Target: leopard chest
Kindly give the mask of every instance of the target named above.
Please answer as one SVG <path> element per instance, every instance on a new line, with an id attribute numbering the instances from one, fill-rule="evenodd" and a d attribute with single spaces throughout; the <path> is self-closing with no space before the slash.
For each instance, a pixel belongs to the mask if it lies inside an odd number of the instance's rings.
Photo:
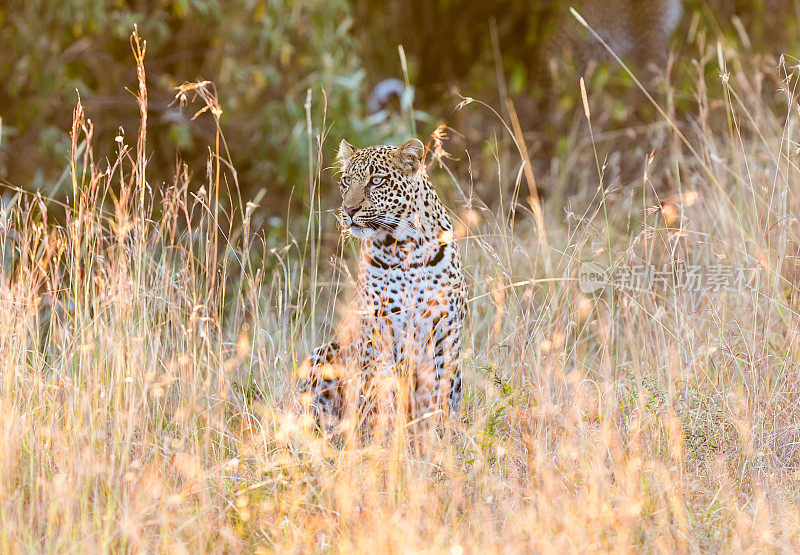
<path id="1" fill-rule="evenodd" d="M 364 323 L 368 328 L 367 332 L 382 340 L 395 354 L 395 358 L 399 358 L 402 349 L 421 345 L 431 339 L 438 324 L 459 310 L 458 303 L 461 291 L 460 259 L 454 245 L 432 241 L 427 243 L 390 244 L 386 245 L 378 244 L 365 245 L 359 265 L 359 303 Z"/>

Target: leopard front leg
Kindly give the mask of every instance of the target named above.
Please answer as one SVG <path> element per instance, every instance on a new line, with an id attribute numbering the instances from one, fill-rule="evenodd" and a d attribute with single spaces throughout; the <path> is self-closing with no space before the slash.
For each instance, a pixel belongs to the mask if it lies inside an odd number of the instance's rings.
<path id="1" fill-rule="evenodd" d="M 433 331 L 425 349 L 426 353 L 421 359 L 416 375 L 413 417 L 417 419 L 440 413 L 452 417 L 457 414 L 461 398 L 461 389 L 462 379 L 459 361 L 461 336 L 463 324 L 462 313 L 453 309 L 449 318 L 446 314 L 435 323 Z"/>
<path id="2" fill-rule="evenodd" d="M 393 350 L 395 340 L 390 327 L 374 321 L 366 320 L 362 322 L 362 341 L 359 352 L 359 373 L 358 408 L 356 420 L 360 435 L 365 442 L 379 441 L 392 435 L 394 427 L 394 421 L 397 415 L 396 404 L 399 382 L 398 371 L 403 362 L 395 360 Z"/>
<path id="3" fill-rule="evenodd" d="M 437 369 L 437 375 L 444 377 L 449 377 L 449 381 L 445 381 L 449 389 L 447 392 L 449 403 L 449 414 L 453 419 L 457 415 L 462 395 L 462 371 L 459 363 L 462 326 L 460 325 L 452 329 L 448 337 L 442 343 L 441 360 L 437 357 L 436 361 Z"/>

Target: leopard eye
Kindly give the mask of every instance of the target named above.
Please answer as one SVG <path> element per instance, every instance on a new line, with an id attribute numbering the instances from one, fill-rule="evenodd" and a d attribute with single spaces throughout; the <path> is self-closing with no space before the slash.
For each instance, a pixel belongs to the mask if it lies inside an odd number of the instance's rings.
<path id="1" fill-rule="evenodd" d="M 349 186 L 351 182 L 351 178 L 348 176 L 346 176 L 342 178 L 341 182 L 341 186 L 343 190 L 346 190 Z"/>
<path id="2" fill-rule="evenodd" d="M 386 178 L 383 176 L 373 176 L 370 181 L 371 185 L 378 185 L 382 184 L 385 180 Z"/>

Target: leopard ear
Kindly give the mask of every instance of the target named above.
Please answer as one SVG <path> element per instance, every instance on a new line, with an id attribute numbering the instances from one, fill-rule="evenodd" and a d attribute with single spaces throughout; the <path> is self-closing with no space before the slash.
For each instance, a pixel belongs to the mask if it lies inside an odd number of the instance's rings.
<path id="1" fill-rule="evenodd" d="M 358 149 L 343 139 L 340 143 L 337 158 L 342 164 L 346 164 L 352 156 L 356 153 Z"/>
<path id="2" fill-rule="evenodd" d="M 415 173 L 420 167 L 425 150 L 423 143 L 419 140 L 415 138 L 409 140 L 404 143 L 392 153 L 398 165 L 405 171 L 409 173 Z"/>

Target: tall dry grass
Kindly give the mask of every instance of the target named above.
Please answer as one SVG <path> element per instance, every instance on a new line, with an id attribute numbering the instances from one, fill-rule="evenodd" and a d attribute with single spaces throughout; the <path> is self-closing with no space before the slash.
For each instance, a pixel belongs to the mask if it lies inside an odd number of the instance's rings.
<path id="1" fill-rule="evenodd" d="M 661 147 L 643 162 L 639 185 L 612 186 L 594 136 L 573 146 L 574 161 L 559 170 L 559 180 L 584 179 L 586 196 L 567 205 L 551 195 L 542 211 L 550 248 L 544 257 L 535 222 L 513 198 L 504 198 L 499 213 L 485 209 L 468 184 L 447 180 L 449 160 L 430 171 L 454 200 L 471 293 L 464 351 L 465 398 L 457 419 L 420 448 L 409 444 L 344 448 L 315 433 L 292 408 L 290 377 L 294 366 L 346 311 L 348 244 L 336 246 L 338 231 L 319 193 L 323 136 L 311 150 L 310 215 L 300 230 L 290 222 L 282 248 L 272 248 L 249 226 L 255 205 L 238 200 L 221 133 L 215 138 L 203 187 L 187 168 L 178 165 L 174 184 L 148 183 L 144 49 L 135 35 L 142 123 L 136 138 L 120 135 L 115 160 L 93 159 L 92 127 L 79 102 L 74 114 L 69 175 L 74 185 L 63 226 L 51 221 L 51 200 L 6 187 L 0 217 L 0 393 L 0 551 L 176 551 L 180 552 L 293 551 L 601 551 L 800 550 L 800 338 L 798 334 L 798 141 L 797 66 L 783 62 L 774 74 L 745 71 L 736 56 L 712 49 L 698 64 L 724 64 L 722 96 L 714 97 L 698 66 L 696 118 L 661 130 Z M 691 287 L 668 283 L 640 289 L 606 287 L 591 293 L 581 292 L 581 267 L 587 262 L 621 271 L 643 265 L 691 270 L 708 277 L 720 266 L 743 270 L 743 281 Z M 523 189 L 521 158 L 510 149 L 473 158 L 474 176 L 516 196 Z M 648 172 L 660 160 L 677 193 L 659 203 Z M 199 96 L 218 125 L 221 109 L 206 85 L 184 85 L 178 95 Z M 770 82 L 784 85 L 782 111 L 764 99 Z M 591 118 L 592 90 L 586 96 L 586 116 Z"/>

